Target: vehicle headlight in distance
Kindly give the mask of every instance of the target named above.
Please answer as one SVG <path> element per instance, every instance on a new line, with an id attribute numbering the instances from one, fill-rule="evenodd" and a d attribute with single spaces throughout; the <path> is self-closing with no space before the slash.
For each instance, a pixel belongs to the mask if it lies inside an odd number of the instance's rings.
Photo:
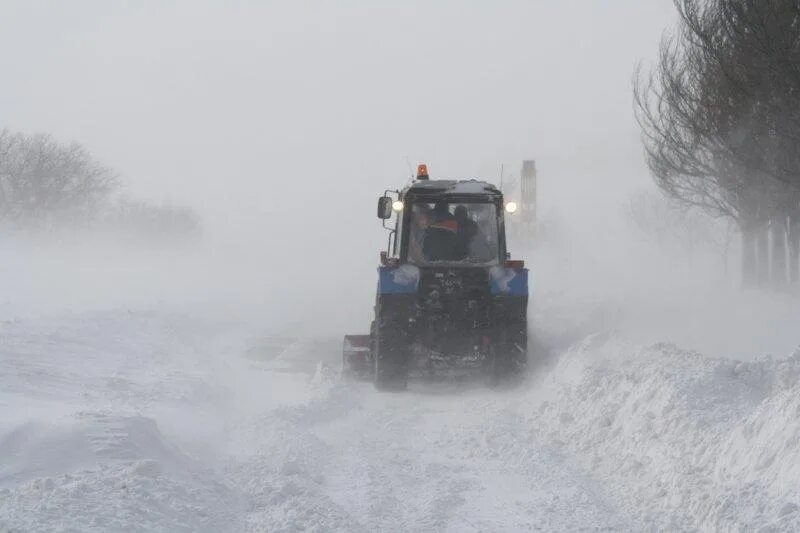
<path id="1" fill-rule="evenodd" d="M 403 202 L 399 200 L 397 200 L 392 203 L 392 207 L 393 211 L 397 212 L 401 212 L 403 210 L 404 206 Z"/>
<path id="2" fill-rule="evenodd" d="M 505 210 L 509 213 L 514 213 L 517 209 L 517 203 L 512 201 L 510 201 L 505 204 Z"/>

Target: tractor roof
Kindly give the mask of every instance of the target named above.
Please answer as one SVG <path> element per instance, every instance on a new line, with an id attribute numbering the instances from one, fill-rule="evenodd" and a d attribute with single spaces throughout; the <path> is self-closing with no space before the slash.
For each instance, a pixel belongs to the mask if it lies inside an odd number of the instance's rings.
<path id="1" fill-rule="evenodd" d="M 501 196 L 501 192 L 493 185 L 487 182 L 472 179 L 470 180 L 419 180 L 412 183 L 404 192 L 405 194 L 426 196 L 437 195 L 452 195 L 456 196 L 463 195 L 480 195 Z"/>

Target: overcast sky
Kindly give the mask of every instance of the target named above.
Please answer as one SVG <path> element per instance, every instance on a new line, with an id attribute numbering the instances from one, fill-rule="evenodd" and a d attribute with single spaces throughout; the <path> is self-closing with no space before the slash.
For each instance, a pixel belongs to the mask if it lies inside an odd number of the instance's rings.
<path id="1" fill-rule="evenodd" d="M 50 132 L 62 139 L 82 141 L 100 159 L 118 170 L 131 195 L 214 208 L 214 220 L 243 213 L 272 225 L 310 198 L 349 207 L 341 219 L 343 226 L 373 224 L 374 198 L 387 186 L 401 186 L 409 172 L 406 160 L 427 162 L 434 177 L 497 177 L 501 163 L 514 174 L 525 157 L 538 160 L 543 203 L 563 206 L 616 200 L 625 189 L 648 183 L 631 104 L 631 78 L 636 61 L 653 59 L 661 32 L 674 21 L 674 8 L 669 0 L 631 0 L 483 2 L 383 2 L 105 1 L 41 2 L 4 0 L 0 6 L 0 126 L 31 132 Z"/>

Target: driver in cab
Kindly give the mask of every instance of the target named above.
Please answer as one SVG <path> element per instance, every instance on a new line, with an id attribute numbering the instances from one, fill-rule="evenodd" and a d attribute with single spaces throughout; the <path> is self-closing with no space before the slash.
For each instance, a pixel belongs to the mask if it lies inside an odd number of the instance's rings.
<path id="1" fill-rule="evenodd" d="M 475 222 L 470 219 L 465 206 L 457 206 L 455 215 L 450 212 L 448 204 L 443 201 L 435 202 L 434 208 L 430 216 L 430 221 L 425 230 L 422 250 L 425 257 L 428 261 L 462 261 L 468 256 L 470 242 L 477 231 Z"/>

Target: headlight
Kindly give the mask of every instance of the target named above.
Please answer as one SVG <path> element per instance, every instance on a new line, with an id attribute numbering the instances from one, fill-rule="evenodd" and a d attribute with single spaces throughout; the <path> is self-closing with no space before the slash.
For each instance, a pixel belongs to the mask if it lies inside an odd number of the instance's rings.
<path id="1" fill-rule="evenodd" d="M 509 213 L 513 213 L 517 210 L 517 206 L 516 202 L 510 201 L 505 204 L 505 210 Z"/>
<path id="2" fill-rule="evenodd" d="M 398 200 L 393 202 L 392 207 L 393 211 L 398 212 L 402 211 L 404 207 L 404 205 L 402 201 Z"/>

